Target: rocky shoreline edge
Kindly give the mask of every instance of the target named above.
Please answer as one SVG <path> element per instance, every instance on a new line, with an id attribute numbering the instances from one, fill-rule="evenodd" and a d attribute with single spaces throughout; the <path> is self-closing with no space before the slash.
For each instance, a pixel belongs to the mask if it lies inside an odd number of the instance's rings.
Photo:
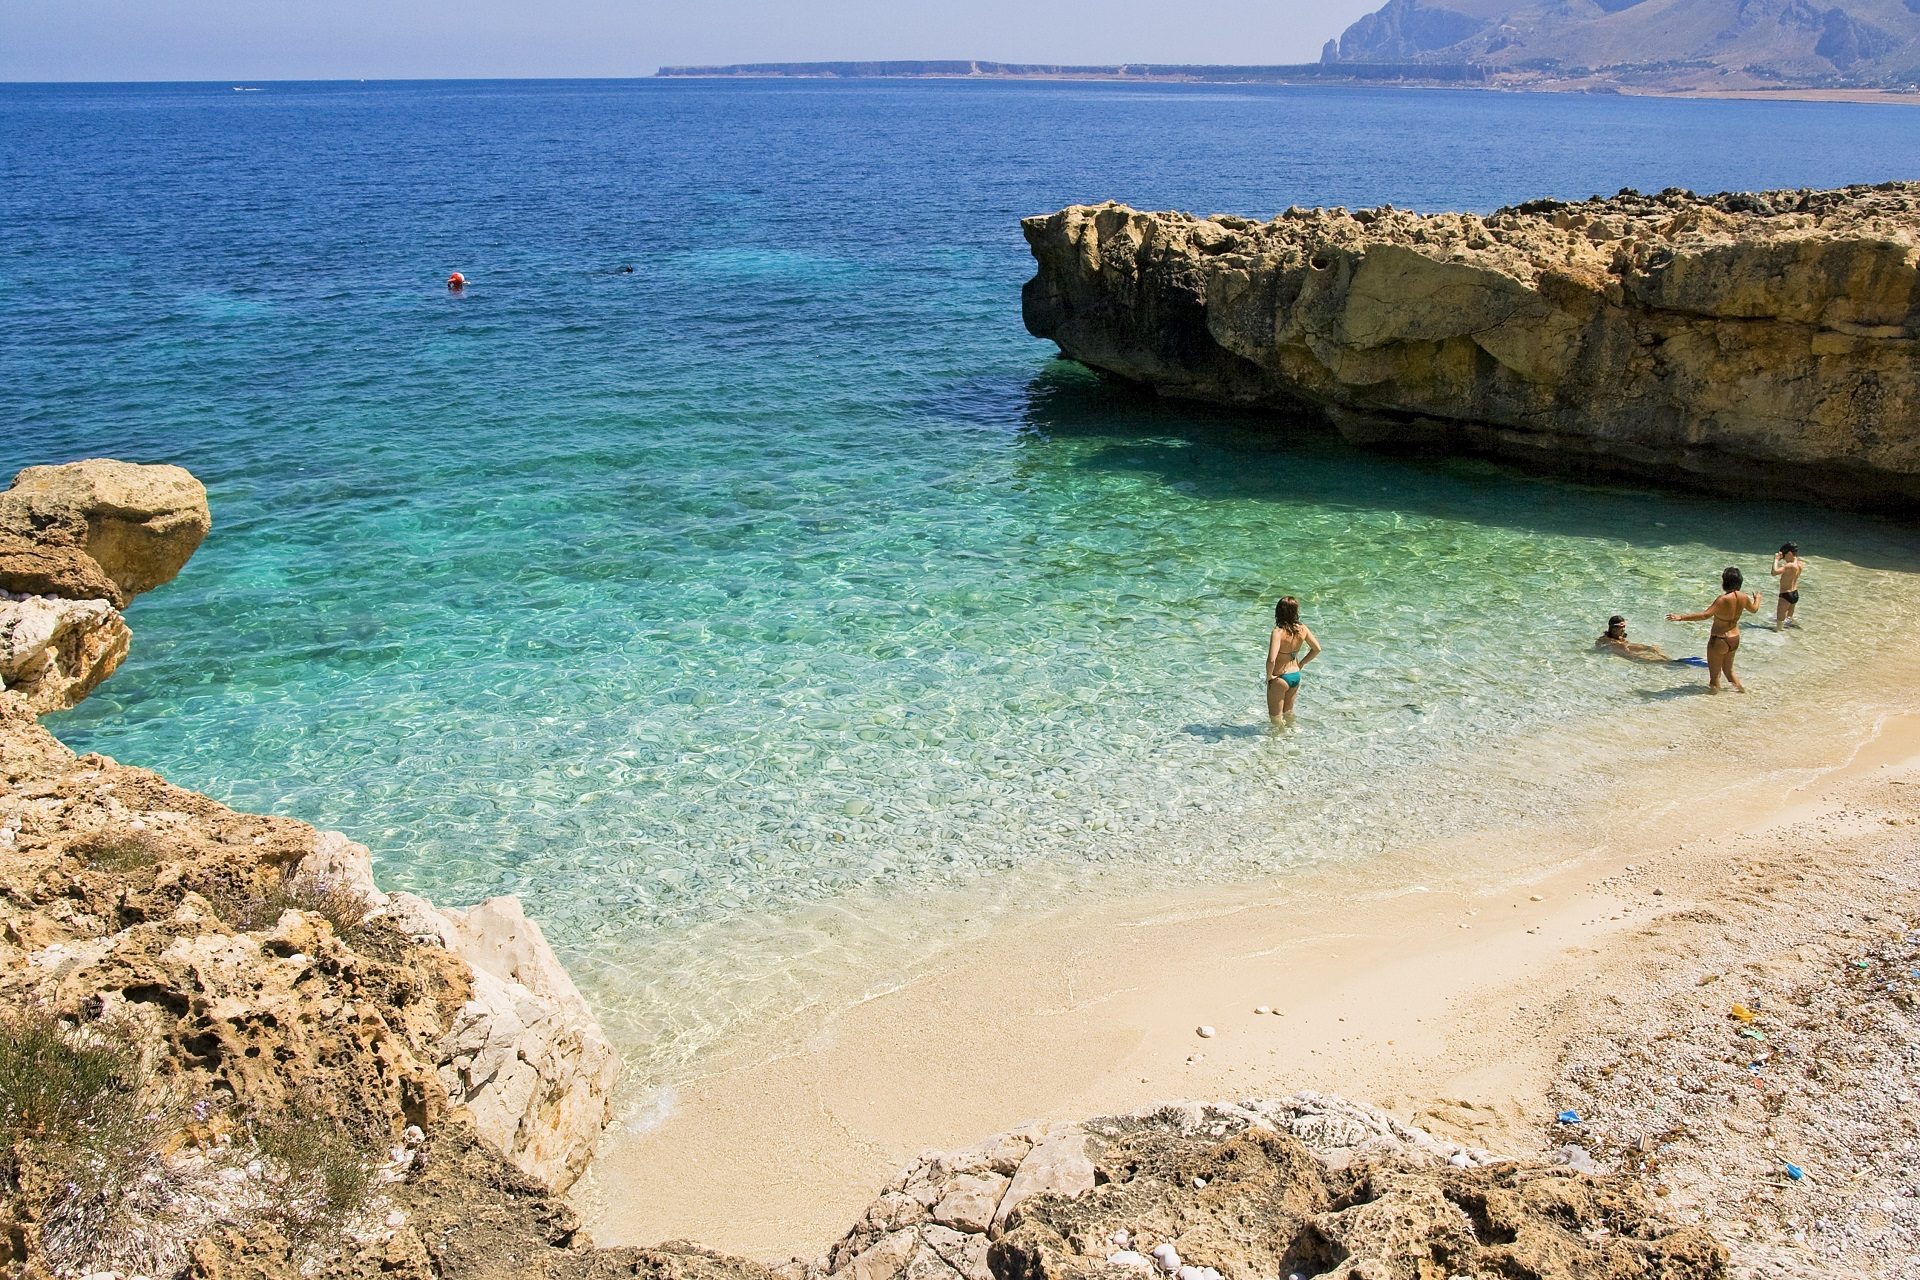
<path id="1" fill-rule="evenodd" d="M 1125 205 L 1074 206 L 1022 222 L 1038 270 L 1022 294 L 1026 327 L 1087 367 L 1170 396 L 1265 410 L 1277 431 L 1327 427 L 1372 448 L 1489 454 L 1557 471 L 1598 472 L 1658 483 L 1914 514 L 1920 499 L 1920 183 L 1702 196 L 1681 190 L 1574 201 L 1536 200 L 1484 216 L 1394 209 L 1291 208 L 1272 220 L 1137 211 Z"/>
<path id="2" fill-rule="evenodd" d="M 183 470 L 94 460 L 24 471 L 0 502 L 0 1134 L 5 1156 L 0 1259 L 12 1276 L 772 1277 L 790 1280 L 1032 1280 L 1059 1275 L 1241 1280 L 1461 1276 L 1718 1278 L 1728 1255 L 1709 1233 L 1659 1214 L 1638 1177 L 1511 1159 L 1433 1137 L 1373 1109 L 1319 1094 L 1266 1102 L 1172 1105 L 1133 1115 L 1016 1130 L 963 1152 L 926 1154 L 883 1191 L 847 1235 L 820 1257 L 771 1268 L 685 1243 L 595 1250 L 560 1194 L 585 1166 L 608 1112 L 618 1060 L 537 928 L 510 898 L 452 911 L 376 886 L 364 847 L 289 819 L 241 814 L 135 767 L 65 749 L 37 717 L 77 703 L 122 661 L 131 639 L 121 608 L 178 573 L 211 526 L 203 488 Z"/>

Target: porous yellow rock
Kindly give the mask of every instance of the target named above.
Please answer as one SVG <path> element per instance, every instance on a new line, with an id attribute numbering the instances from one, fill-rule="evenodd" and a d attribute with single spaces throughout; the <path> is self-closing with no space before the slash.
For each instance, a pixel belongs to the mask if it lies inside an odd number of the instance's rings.
<path id="1" fill-rule="evenodd" d="M 1491 453 L 1728 489 L 1800 496 L 1842 505 L 1913 507 L 1920 485 L 1920 183 L 1702 197 L 1683 192 L 1521 205 L 1486 216 L 1394 210 L 1292 209 L 1270 222 L 1137 211 L 1123 205 L 1075 206 L 1022 224 L 1039 269 L 1023 293 L 1027 327 L 1081 363 L 1175 396 L 1278 410 L 1277 425 L 1330 423 L 1356 442 Z"/>
<path id="2" fill-rule="evenodd" d="M 0 551 L 23 555 L 29 547 L 83 552 L 112 584 L 111 603 L 123 608 L 134 596 L 171 580 L 196 550 L 212 525 L 204 486 L 182 467 L 163 465 L 140 465 L 103 458 L 27 468 L 17 474 L 10 490 L 0 494 Z M 70 581 L 25 585 L 0 580 L 0 588 L 78 598 L 97 596 L 98 583 L 80 565 Z"/>

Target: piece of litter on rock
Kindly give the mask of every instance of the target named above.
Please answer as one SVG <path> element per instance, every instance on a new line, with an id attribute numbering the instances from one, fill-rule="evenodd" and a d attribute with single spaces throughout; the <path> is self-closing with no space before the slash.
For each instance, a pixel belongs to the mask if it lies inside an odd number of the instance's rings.
<path id="1" fill-rule="evenodd" d="M 1196 1028 L 1196 1035 L 1201 1038 L 1205 1039 L 1214 1037 L 1216 1033 L 1214 1028 L 1210 1025 L 1202 1025 Z"/>
<path id="2" fill-rule="evenodd" d="M 1803 1179 L 1805 1175 L 1804 1169 L 1797 1165 L 1790 1162 L 1785 1162 L 1785 1171 L 1789 1179 L 1795 1181 L 1799 1181 Z"/>
<path id="3" fill-rule="evenodd" d="M 1749 1024 L 1755 1021 L 1757 1016 L 1756 1012 L 1743 1003 L 1736 1002 L 1730 1006 L 1729 1016 L 1743 1023 Z"/>
<path id="4" fill-rule="evenodd" d="M 1207 1179 L 1195 1176 L 1192 1180 L 1193 1185 L 1195 1189 L 1204 1189 L 1207 1185 Z"/>
<path id="5" fill-rule="evenodd" d="M 1581 1123 L 1581 1116 L 1577 1110 L 1567 1109 L 1559 1112 L 1556 1118 L 1558 1124 L 1577 1125 Z"/>
<path id="6" fill-rule="evenodd" d="M 1563 1166 L 1575 1172 L 1585 1174 L 1596 1174 L 1598 1169 L 1589 1152 L 1584 1148 L 1574 1144 L 1567 1144 L 1555 1149 L 1549 1156 L 1549 1163 L 1558 1166 Z"/>
<path id="7" fill-rule="evenodd" d="M 1112 1265 L 1149 1269 L 1154 1266 L 1153 1260 L 1132 1250 L 1122 1250 L 1109 1255 L 1106 1261 Z"/>

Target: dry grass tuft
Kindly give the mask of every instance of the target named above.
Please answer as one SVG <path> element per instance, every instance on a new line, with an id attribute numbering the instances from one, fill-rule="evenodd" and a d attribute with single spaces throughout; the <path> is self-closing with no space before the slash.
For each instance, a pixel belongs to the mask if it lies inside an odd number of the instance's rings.
<path id="1" fill-rule="evenodd" d="M 187 1111 L 151 1073 L 129 1028 L 111 1022 L 72 1026 L 42 1006 L 30 1005 L 0 1017 L 0 1139 L 9 1153 L 7 1194 L 22 1198 L 41 1227 L 41 1246 L 48 1265 L 57 1274 L 116 1270 L 158 1275 L 177 1268 L 182 1242 L 154 1226 L 169 1219 L 180 1202 L 197 1199 L 198 1172 L 177 1169 L 163 1157 L 164 1146 L 182 1129 Z"/>
<path id="2" fill-rule="evenodd" d="M 125 829 L 93 833 L 76 845 L 74 851 L 91 869 L 119 873 L 126 873 L 156 865 L 162 856 L 162 842 L 153 832 L 143 829 Z"/>
<path id="3" fill-rule="evenodd" d="M 331 1255 L 370 1199 L 381 1153 L 375 1140 L 327 1115 L 320 1096 L 298 1098 L 290 1113 L 249 1120 L 246 1141 L 199 1151 L 182 1145 L 190 1121 L 206 1119 L 208 1104 L 181 1105 L 166 1083 L 150 1071 L 129 1024 L 74 1025 L 36 1004 L 0 1016 L 0 1201 L 17 1200 L 22 1219 L 39 1224 L 40 1258 L 54 1275 L 174 1275 L 187 1267 L 190 1243 L 220 1226 L 271 1222 L 309 1263 Z"/>
<path id="4" fill-rule="evenodd" d="M 303 1115 L 253 1122 L 249 1127 L 255 1148 L 265 1167 L 270 1190 L 261 1215 L 274 1222 L 297 1247 L 308 1249 L 337 1234 L 366 1203 L 373 1183 L 373 1142 L 335 1119 L 308 1107 L 299 1108 Z"/>
<path id="5" fill-rule="evenodd" d="M 286 876 L 274 882 L 264 892 L 244 893 L 227 892 L 215 895 L 213 905 L 223 920 L 243 933 L 269 928 L 289 909 L 315 913 L 328 920 L 338 937 L 350 938 L 363 927 L 374 909 L 366 895 L 348 883 L 322 876 Z"/>

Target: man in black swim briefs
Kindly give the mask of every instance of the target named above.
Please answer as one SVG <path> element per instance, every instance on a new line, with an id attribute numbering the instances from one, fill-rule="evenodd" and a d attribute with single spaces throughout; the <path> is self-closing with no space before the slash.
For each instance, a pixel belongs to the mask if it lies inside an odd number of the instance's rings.
<path id="1" fill-rule="evenodd" d="M 1807 563 L 1799 556 L 1797 544 L 1788 541 L 1774 557 L 1771 574 L 1780 579 L 1776 612 L 1775 630 L 1799 625 L 1793 620 L 1800 594 L 1798 584 Z"/>

